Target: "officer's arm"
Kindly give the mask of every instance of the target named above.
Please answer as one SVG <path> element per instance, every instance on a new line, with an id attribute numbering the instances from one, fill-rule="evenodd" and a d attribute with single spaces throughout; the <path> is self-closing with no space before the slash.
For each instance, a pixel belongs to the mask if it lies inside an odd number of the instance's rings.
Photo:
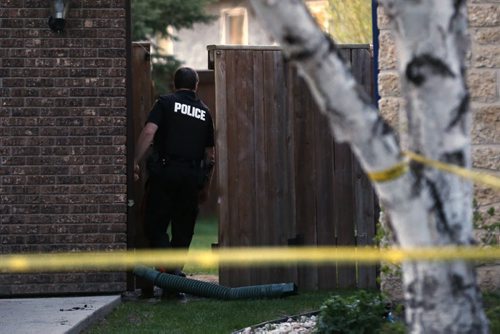
<path id="1" fill-rule="evenodd" d="M 139 168 L 139 164 L 142 160 L 147 151 L 153 142 L 154 137 L 158 127 L 155 123 L 148 122 L 143 129 L 139 137 L 136 147 L 136 152 L 134 160 L 134 173 L 137 174 L 136 180 L 138 178 Z"/>
<path id="2" fill-rule="evenodd" d="M 206 201 L 208 197 L 208 193 L 212 179 L 212 178 L 214 171 L 213 165 L 215 164 L 215 151 L 214 147 L 206 147 L 205 150 L 205 163 L 207 163 L 211 165 L 209 169 L 206 181 L 202 189 L 200 190 L 198 198 L 199 203 L 202 203 Z"/>
<path id="3" fill-rule="evenodd" d="M 207 161 L 210 161 L 215 162 L 215 148 L 213 147 L 206 147 L 205 150 L 205 156 Z"/>
<path id="4" fill-rule="evenodd" d="M 206 162 L 210 164 L 210 167 L 211 165 L 208 175 L 207 189 L 207 191 L 211 183 L 214 170 L 213 166 L 215 165 L 215 148 L 213 147 L 207 147 L 206 146 L 205 151 Z"/>

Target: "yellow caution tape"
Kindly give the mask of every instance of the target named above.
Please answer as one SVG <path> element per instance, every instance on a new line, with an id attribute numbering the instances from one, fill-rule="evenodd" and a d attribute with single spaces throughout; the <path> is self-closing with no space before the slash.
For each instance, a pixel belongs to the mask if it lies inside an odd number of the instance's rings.
<path id="1" fill-rule="evenodd" d="M 385 170 L 367 173 L 367 176 L 374 182 L 386 182 L 394 180 L 400 177 L 405 174 L 408 170 L 408 161 L 405 160 Z"/>
<path id="2" fill-rule="evenodd" d="M 368 263 L 390 262 L 397 263 L 408 260 L 433 261 L 466 260 L 494 261 L 500 259 L 500 247 L 483 248 L 477 247 L 452 247 L 401 249 L 383 249 L 368 247 L 363 248 L 349 247 L 273 247 L 266 248 L 230 248 L 208 251 L 200 251 L 192 250 L 188 252 L 176 250 L 148 250 L 101 252 L 24 254 L 0 255 L 0 272 L 20 273 L 37 272 L 88 270 L 121 270 L 130 269 L 137 265 L 158 266 L 175 266 L 187 263 L 207 268 L 212 268 L 218 266 L 251 266 L 305 264 Z"/>
<path id="3" fill-rule="evenodd" d="M 433 168 L 451 173 L 472 181 L 497 188 L 500 188 L 500 178 L 492 175 L 471 170 L 458 166 L 430 159 L 416 153 L 409 151 L 402 153 L 410 159 Z M 367 175 L 373 182 L 386 182 L 394 180 L 405 174 L 409 169 L 407 159 L 385 170 L 373 172 L 368 172 Z"/>
<path id="4" fill-rule="evenodd" d="M 438 161 L 429 159 L 423 156 L 410 151 L 407 151 L 403 153 L 412 160 L 413 160 L 440 170 L 448 172 L 473 181 L 479 183 L 493 187 L 500 188 L 500 178 L 487 174 L 470 170 L 465 168 L 454 165 L 448 164 Z"/>

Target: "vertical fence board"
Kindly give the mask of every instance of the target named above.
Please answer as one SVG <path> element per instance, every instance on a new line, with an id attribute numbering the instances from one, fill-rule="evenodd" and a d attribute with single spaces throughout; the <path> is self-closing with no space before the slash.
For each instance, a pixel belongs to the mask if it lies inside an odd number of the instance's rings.
<path id="1" fill-rule="evenodd" d="M 266 234 L 265 245 L 270 246 L 276 246 L 280 244 L 280 237 L 283 211 L 287 208 L 283 208 L 283 185 L 282 174 L 284 166 L 281 154 L 284 148 L 281 145 L 281 138 L 283 135 L 282 126 L 279 122 L 280 113 L 284 112 L 280 109 L 280 100 L 284 96 L 280 96 L 278 86 L 282 84 L 278 80 L 278 71 L 275 57 L 277 52 L 273 51 L 264 51 L 263 54 L 264 79 L 263 83 L 264 91 L 264 119 L 266 138 L 265 148 L 266 156 L 266 160 L 268 163 L 266 175 L 266 200 L 269 204 L 269 223 L 266 227 Z M 266 283 L 273 282 L 278 275 L 279 269 L 275 266 L 267 268 L 266 279 Z"/>
<path id="2" fill-rule="evenodd" d="M 315 184 L 316 194 L 316 202 L 317 240 L 317 245 L 336 245 L 336 234 L 334 220 L 334 216 L 337 205 L 334 196 L 334 165 L 334 142 L 333 135 L 330 130 L 329 123 L 325 116 L 319 112 L 316 107 L 314 127 L 316 136 L 315 139 L 315 150 L 316 180 Z M 320 289 L 332 289 L 337 287 L 337 273 L 336 266 L 329 265 L 318 267 L 318 285 Z"/>
<path id="3" fill-rule="evenodd" d="M 337 235 L 337 246 L 351 246 L 355 245 L 353 221 L 354 214 L 353 199 L 354 194 L 352 189 L 351 152 L 347 144 L 335 144 L 335 163 L 334 190 L 335 196 L 335 220 Z M 355 266 L 350 264 L 338 265 L 338 287 L 343 288 L 356 287 L 356 277 Z"/>
<path id="4" fill-rule="evenodd" d="M 353 185 L 355 194 L 354 199 L 355 211 L 356 244 L 360 246 L 372 245 L 375 234 L 375 196 L 369 180 L 353 154 Z M 371 55 L 367 49 L 352 49 L 352 71 L 355 78 L 369 96 L 373 96 L 372 91 L 372 76 Z M 377 288 L 376 277 L 377 267 L 374 265 L 358 265 L 358 287 L 365 288 Z"/>
<path id="5" fill-rule="evenodd" d="M 315 176 L 315 163 L 312 155 L 314 144 L 314 114 L 310 112 L 310 107 L 313 103 L 310 95 L 306 88 L 306 84 L 303 78 L 299 76 L 295 67 L 293 67 L 293 73 L 290 93 L 292 96 L 293 104 L 292 108 L 295 121 L 295 129 L 294 127 L 295 141 L 295 159 L 294 163 L 295 167 L 296 207 L 296 244 L 317 245 L 317 227 L 315 207 L 315 197 L 314 188 L 310 186 L 314 184 Z M 318 271 L 317 266 L 310 265 L 298 267 L 298 284 L 302 289 L 313 290 L 318 288 Z"/>
<path id="6" fill-rule="evenodd" d="M 372 82 L 373 80 L 372 75 L 371 56 L 369 50 L 365 49 L 353 49 L 351 59 L 351 66 L 352 72 L 357 81 L 364 89 L 366 93 L 372 96 Z"/>
<path id="7" fill-rule="evenodd" d="M 252 81 L 253 85 L 254 117 L 255 144 L 254 148 L 255 152 L 254 160 L 255 166 L 255 181 L 254 190 L 257 201 L 256 206 L 256 223 L 254 224 L 255 234 L 255 246 L 266 245 L 267 234 L 265 228 L 270 224 L 269 213 L 269 201 L 264 197 L 266 186 L 266 174 L 268 169 L 265 150 L 267 139 L 265 129 L 264 99 L 265 93 L 262 83 L 264 79 L 263 51 L 255 51 L 253 54 L 253 76 Z M 268 270 L 265 268 L 255 268 L 252 274 L 252 280 L 258 284 L 261 284 L 269 279 Z"/>
<path id="8" fill-rule="evenodd" d="M 277 213 L 279 202 L 279 194 L 276 192 L 279 187 L 277 173 L 277 164 L 278 156 L 276 139 L 277 140 L 279 128 L 277 128 L 276 119 L 278 111 L 275 99 L 276 89 L 274 61 L 273 52 L 263 51 L 263 63 L 264 77 L 262 82 L 264 94 L 264 130 L 266 141 L 264 151 L 267 164 L 266 173 L 266 189 L 264 189 L 265 199 L 268 202 L 270 211 L 268 213 L 270 218 L 269 223 L 265 228 L 266 237 L 264 243 L 269 246 L 275 242 L 278 232 Z"/>
<path id="9" fill-rule="evenodd" d="M 367 246 L 373 244 L 375 232 L 375 196 L 370 182 L 368 178 L 364 173 L 359 163 L 353 155 L 353 174 L 354 202 L 355 211 L 354 214 L 354 223 L 356 230 L 356 246 Z M 358 264 L 358 287 L 363 288 L 376 288 L 377 285 L 376 280 L 377 267 L 374 265 L 366 265 Z"/>
<path id="10" fill-rule="evenodd" d="M 213 56 L 215 63 L 215 85 L 216 107 L 217 111 L 216 116 L 216 166 L 219 177 L 218 181 L 219 213 L 219 247 L 227 247 L 231 246 L 230 242 L 233 239 L 231 235 L 232 227 L 230 224 L 229 196 L 228 157 L 228 151 L 229 147 L 228 143 L 227 94 L 228 85 L 226 84 L 227 80 L 227 71 L 226 54 L 219 50 L 212 50 Z M 226 268 L 221 267 L 219 270 L 219 279 L 221 284 L 231 286 L 231 277 L 236 277 Z"/>
<path id="11" fill-rule="evenodd" d="M 236 153 L 233 157 L 237 157 L 235 166 L 238 170 L 238 178 L 237 197 L 235 200 L 239 210 L 239 216 L 238 221 L 255 221 L 254 209 L 255 205 L 255 189 L 253 180 L 255 167 L 254 120 L 253 98 L 252 94 L 253 86 L 253 59 L 251 55 L 248 51 L 243 51 L 237 55 L 233 55 L 235 62 L 235 76 L 239 79 L 235 82 L 234 107 L 232 112 L 237 119 L 237 141 L 238 149 Z M 240 235 L 244 245 L 251 245 L 254 237 L 252 225 L 240 224 Z"/>
<path id="12" fill-rule="evenodd" d="M 347 144 L 335 144 L 335 167 L 334 188 L 336 207 L 335 220 L 337 235 L 337 246 L 351 246 L 355 245 L 354 224 L 354 207 L 353 202 L 354 194 L 352 186 L 352 177 L 351 150 Z M 356 266 L 349 264 L 337 265 L 338 288 L 351 288 L 356 286 Z M 351 49 L 341 49 L 340 53 L 347 63 L 351 63 Z"/>
<path id="13" fill-rule="evenodd" d="M 286 246 L 289 238 L 289 229 L 291 213 L 293 209 L 289 184 L 290 176 L 292 165 L 290 155 L 287 149 L 288 126 L 287 119 L 288 117 L 285 78 L 285 66 L 283 57 L 281 52 L 272 51 L 272 63 L 274 70 L 274 80 L 275 90 L 274 99 L 277 112 L 272 113 L 275 115 L 274 119 L 276 131 L 275 152 L 277 153 L 276 160 L 277 165 L 281 166 L 281 170 L 277 168 L 276 179 L 278 180 L 276 192 L 277 196 L 276 227 L 273 241 L 273 245 L 280 246 Z M 286 266 L 272 267 L 272 282 L 282 282 L 278 277 L 286 278 L 291 276 L 291 271 Z"/>
<path id="14" fill-rule="evenodd" d="M 239 177 L 237 170 L 237 156 L 239 149 L 237 144 L 238 136 L 238 129 L 239 125 L 237 121 L 235 110 L 236 106 L 235 101 L 237 78 L 235 71 L 235 63 L 234 52 L 226 52 L 225 58 L 226 60 L 226 81 L 230 85 L 226 85 L 227 93 L 226 99 L 227 99 L 226 121 L 228 125 L 226 129 L 227 135 L 227 161 L 228 169 L 227 173 L 228 181 L 228 188 L 227 199 L 229 208 L 229 219 L 230 231 L 228 243 L 231 246 L 238 246 L 243 244 L 239 234 L 240 226 L 244 223 L 239 221 L 238 207 L 235 202 L 237 200 Z"/>
<path id="15" fill-rule="evenodd" d="M 242 193 L 243 188 L 240 187 L 240 159 L 241 153 L 239 145 L 239 133 L 240 129 L 243 125 L 238 121 L 242 118 L 239 114 L 243 111 L 239 107 L 239 103 L 237 95 L 240 90 L 241 79 L 237 65 L 237 51 L 232 50 L 226 52 L 226 74 L 227 86 L 227 120 L 228 124 L 227 129 L 228 136 L 227 140 L 228 152 L 228 173 L 229 185 L 228 200 L 230 213 L 229 218 L 229 224 L 231 227 L 229 236 L 231 239 L 228 244 L 233 247 L 244 246 L 248 246 L 248 239 L 243 231 L 249 226 L 248 222 L 240 219 L 239 197 L 244 195 Z M 242 267 L 231 268 L 229 276 L 230 280 L 228 285 L 234 287 L 234 286 L 248 284 L 249 280 L 247 268 Z"/>
<path id="16" fill-rule="evenodd" d="M 293 88 L 293 76 L 295 73 L 289 65 L 283 60 L 283 67 L 285 87 L 285 91 L 283 92 L 286 96 L 285 104 L 286 112 L 283 113 L 286 117 L 286 131 L 287 135 L 286 140 L 287 157 L 288 165 L 288 175 L 286 181 L 288 188 L 284 191 L 289 193 L 289 213 L 287 219 L 288 219 L 286 228 L 288 233 L 286 243 L 286 245 L 290 245 L 290 243 L 296 242 L 297 230 L 297 224 L 296 226 L 297 216 L 296 202 L 297 198 L 296 193 L 297 192 L 295 179 L 296 179 L 295 150 L 295 120 L 293 106 L 293 102 L 294 98 L 291 92 Z M 288 266 L 288 271 L 287 273 L 288 281 L 294 282 L 298 282 L 298 270 L 297 266 Z"/>

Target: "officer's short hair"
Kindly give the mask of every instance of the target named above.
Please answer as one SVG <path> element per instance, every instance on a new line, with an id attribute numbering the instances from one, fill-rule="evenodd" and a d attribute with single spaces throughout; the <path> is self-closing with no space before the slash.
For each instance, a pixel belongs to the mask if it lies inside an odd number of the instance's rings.
<path id="1" fill-rule="evenodd" d="M 174 75 L 174 85 L 176 89 L 186 89 L 195 90 L 199 79 L 198 76 L 197 72 L 191 68 L 187 67 L 182 67 L 178 69 L 177 69 Z"/>

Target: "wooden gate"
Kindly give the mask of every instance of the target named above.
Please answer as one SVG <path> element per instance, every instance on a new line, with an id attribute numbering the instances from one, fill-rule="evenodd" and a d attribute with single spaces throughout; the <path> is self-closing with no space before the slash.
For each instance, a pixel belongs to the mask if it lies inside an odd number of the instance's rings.
<path id="1" fill-rule="evenodd" d="M 133 165 L 135 152 L 135 144 L 144 125 L 153 102 L 153 91 L 151 69 L 150 42 L 134 42 L 131 46 L 131 68 L 132 98 L 128 101 L 132 100 L 132 118 L 128 120 L 127 127 L 128 125 L 128 148 L 127 157 L 129 165 Z M 131 180 L 128 185 L 129 200 L 134 200 L 128 211 L 127 238 L 127 247 L 130 249 L 149 248 L 150 244 L 144 234 L 143 223 L 143 199 L 146 176 L 143 169 L 142 176 L 139 181 L 135 181 Z M 129 271 L 127 281 L 127 289 L 132 292 L 137 288 L 142 288 L 145 294 L 153 294 L 153 284 L 143 279 L 136 277 Z"/>
<path id="2" fill-rule="evenodd" d="M 209 65 L 215 72 L 215 94 L 217 134 L 217 162 L 219 205 L 219 247 L 310 245 L 327 245 L 350 246 L 371 244 L 375 232 L 376 204 L 371 186 L 347 145 L 335 143 L 325 117 L 319 112 L 303 79 L 298 75 L 296 67 L 284 60 L 280 49 L 275 47 L 251 47 L 209 46 Z M 324 266 L 291 266 L 256 268 L 220 268 L 219 279 L 222 285 L 235 286 L 293 281 L 302 289 L 324 289 L 357 287 L 376 288 L 376 267 L 363 265 Z M 368 46 L 348 46 L 340 48 L 343 55 L 351 64 L 354 74 L 367 90 L 371 90 L 371 59 Z"/>

